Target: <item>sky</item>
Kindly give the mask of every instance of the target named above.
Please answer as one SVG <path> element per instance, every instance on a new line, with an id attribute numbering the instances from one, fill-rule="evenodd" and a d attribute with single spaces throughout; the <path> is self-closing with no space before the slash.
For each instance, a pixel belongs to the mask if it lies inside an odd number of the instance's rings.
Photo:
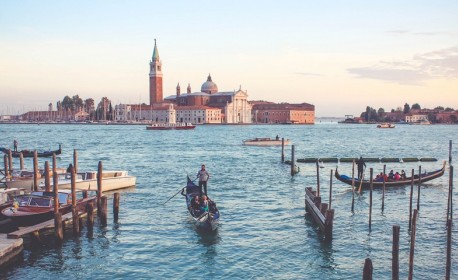
<path id="1" fill-rule="evenodd" d="M 149 104 L 149 67 L 155 38 L 162 63 L 164 96 L 174 95 L 179 82 L 183 93 L 189 83 L 193 92 L 199 91 L 209 73 L 220 91 L 247 90 L 249 100 L 314 104 L 316 117 L 343 117 L 348 114 L 359 116 L 368 106 L 386 111 L 417 103 L 423 108 L 445 107 L 458 108 L 458 0 L 379 1 L 341 0 L 305 1 L 233 0 L 229 1 L 187 0 L 161 1 L 133 0 L 129 1 L 105 0 L 58 1 L 0 0 L 0 114 L 18 114 L 32 110 L 47 110 L 49 103 L 55 104 L 66 96 L 79 95 L 82 99 L 93 98 L 97 104 L 103 97 L 107 97 L 114 103 Z"/>

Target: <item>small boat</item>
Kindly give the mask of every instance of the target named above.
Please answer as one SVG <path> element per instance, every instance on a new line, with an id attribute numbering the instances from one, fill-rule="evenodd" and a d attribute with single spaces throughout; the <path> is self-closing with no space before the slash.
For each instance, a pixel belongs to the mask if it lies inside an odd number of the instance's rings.
<path id="1" fill-rule="evenodd" d="M 33 171 L 29 170 L 14 170 L 9 177 L 2 179 L 2 183 L 9 188 L 24 188 L 28 190 L 32 190 L 34 182 L 33 175 L 34 177 Z M 38 184 L 44 183 L 45 177 L 44 170 L 38 170 L 38 176 L 37 180 Z M 66 168 L 57 168 L 56 170 L 59 175 L 66 172 Z M 52 169 L 50 172 L 50 178 L 52 178 Z"/>
<path id="2" fill-rule="evenodd" d="M 384 123 L 377 125 L 377 128 L 395 128 L 395 125 L 390 123 Z"/>
<path id="3" fill-rule="evenodd" d="M 181 194 L 185 197 L 187 209 L 195 223 L 196 227 L 201 230 L 208 231 L 215 231 L 217 228 L 220 216 L 219 210 L 217 209 L 216 204 L 207 196 L 209 204 L 209 211 L 201 213 L 194 211 L 193 206 L 192 208 L 191 202 L 195 196 L 199 196 L 199 186 L 192 182 L 188 175 L 187 181 L 187 185 L 182 190 Z"/>
<path id="4" fill-rule="evenodd" d="M 5 189 L 0 189 L 0 211 L 13 205 L 14 198 L 15 196 L 24 195 L 26 191 L 25 189 L 19 188 L 3 188 Z M 4 220 L 4 216 L 0 214 L 0 221 Z"/>
<path id="5" fill-rule="evenodd" d="M 243 145 L 255 146 L 275 146 L 282 145 L 282 139 L 276 138 L 275 139 L 269 138 L 256 138 L 252 139 L 243 140 Z M 288 145 L 290 144 L 290 140 L 286 139 L 284 139 L 284 145 Z"/>
<path id="6" fill-rule="evenodd" d="M 1 211 L 1 214 L 12 220 L 13 224 L 18 227 L 29 226 L 37 224 L 54 218 L 54 192 L 49 192 L 39 191 L 37 192 L 33 192 L 29 194 L 16 196 L 13 204 L 14 205 Z M 63 215 L 71 212 L 72 206 L 72 195 L 70 190 L 62 190 L 58 192 L 59 208 L 59 212 Z M 87 204 L 96 200 L 96 196 L 88 197 L 86 191 L 76 191 L 77 199 L 76 203 L 78 211 L 84 211 Z"/>
<path id="7" fill-rule="evenodd" d="M 136 185 L 136 177 L 128 175 L 128 171 L 102 171 L 102 192 L 104 192 L 116 190 L 131 187 Z M 97 190 L 97 171 L 88 171 L 84 172 L 76 172 L 75 183 L 76 189 L 81 190 Z M 63 174 L 58 174 L 58 189 L 71 189 L 71 173 L 65 173 Z M 44 181 L 39 184 L 39 188 L 42 189 L 46 186 Z M 50 187 L 53 188 L 53 181 L 51 178 Z"/>
<path id="8" fill-rule="evenodd" d="M 196 126 L 191 123 L 154 123 L 156 124 L 152 124 L 146 127 L 147 130 L 187 130 L 194 129 Z"/>
<path id="9" fill-rule="evenodd" d="M 444 173 L 446 164 L 445 160 L 442 168 L 431 172 L 422 173 L 420 177 L 418 175 L 414 175 L 413 181 L 415 185 L 416 184 L 430 181 L 437 178 L 441 177 Z M 406 185 L 410 185 L 412 181 L 412 177 L 406 177 L 405 179 L 397 180 L 390 180 L 383 182 L 383 179 L 380 181 L 373 180 L 372 185 L 373 183 L 373 188 L 378 188 L 383 187 L 383 184 L 385 184 L 385 187 L 393 187 Z M 337 168 L 335 172 L 335 177 L 340 181 L 349 185 L 352 185 L 352 177 L 345 175 L 339 174 Z M 362 186 L 362 188 L 370 188 L 370 180 L 364 180 L 363 178 L 362 184 L 358 178 L 354 178 L 354 186 L 357 187 Z"/>
<path id="10" fill-rule="evenodd" d="M 52 154 L 60 155 L 62 152 L 61 144 L 59 144 L 59 149 L 51 151 L 37 151 L 37 156 L 40 157 L 50 157 L 54 155 Z M 26 150 L 16 151 L 11 151 L 12 153 L 12 157 L 14 157 L 19 158 L 21 153 L 23 157 L 33 157 L 34 155 L 34 150 L 30 150 L 24 149 Z M 4 148 L 0 148 L 0 150 L 6 154 L 8 154 L 10 150 L 11 149 Z"/>

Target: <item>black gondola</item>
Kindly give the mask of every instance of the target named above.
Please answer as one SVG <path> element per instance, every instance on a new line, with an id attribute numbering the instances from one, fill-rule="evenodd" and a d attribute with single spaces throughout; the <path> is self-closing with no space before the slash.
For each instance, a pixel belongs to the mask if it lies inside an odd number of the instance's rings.
<path id="1" fill-rule="evenodd" d="M 187 185 L 182 190 L 181 194 L 185 197 L 187 209 L 191 216 L 194 221 L 197 228 L 206 231 L 215 231 L 217 228 L 220 216 L 219 211 L 216 206 L 216 203 L 207 196 L 208 200 L 208 206 L 209 211 L 205 212 L 195 211 L 190 203 L 195 196 L 199 196 L 199 187 L 187 176 Z"/>
<path id="2" fill-rule="evenodd" d="M 54 154 L 58 155 L 62 153 L 62 149 L 60 144 L 59 143 L 59 148 L 58 150 L 48 151 L 37 151 L 37 156 L 40 157 L 50 157 Z M 34 155 L 34 150 L 29 150 L 25 149 L 27 150 L 17 151 L 10 151 L 12 152 L 12 156 L 17 158 L 20 157 L 20 153 L 22 153 L 23 157 L 33 157 Z M 11 149 L 4 148 L 0 148 L 0 149 L 3 153 L 8 154 L 10 150 Z"/>
<path id="3" fill-rule="evenodd" d="M 443 166 L 441 169 L 429 172 L 422 173 L 420 177 L 418 175 L 414 175 L 414 184 L 418 184 L 420 182 L 425 182 L 441 177 L 444 173 L 446 164 L 445 160 Z M 398 186 L 409 185 L 412 183 L 412 177 L 408 177 L 403 180 L 392 181 L 390 180 L 385 182 L 385 187 L 394 187 Z M 352 185 L 352 177 L 345 175 L 340 175 L 337 168 L 335 172 L 335 177 L 340 181 L 347 184 Z M 354 178 L 354 186 L 358 188 L 362 184 L 362 188 L 370 188 L 370 180 L 363 180 L 361 184 L 361 182 L 358 178 Z M 373 183 L 373 188 L 383 187 L 383 181 L 379 181 L 373 180 L 372 185 Z"/>

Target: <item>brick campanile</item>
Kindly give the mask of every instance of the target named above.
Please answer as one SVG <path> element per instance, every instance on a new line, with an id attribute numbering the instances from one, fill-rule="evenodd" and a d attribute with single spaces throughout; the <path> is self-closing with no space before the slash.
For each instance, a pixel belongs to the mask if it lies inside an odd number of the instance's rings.
<path id="1" fill-rule="evenodd" d="M 155 41 L 154 49 L 152 58 L 150 62 L 149 83 L 150 105 L 154 103 L 163 102 L 163 93 L 162 70 L 162 66 L 156 44 L 156 38 Z"/>

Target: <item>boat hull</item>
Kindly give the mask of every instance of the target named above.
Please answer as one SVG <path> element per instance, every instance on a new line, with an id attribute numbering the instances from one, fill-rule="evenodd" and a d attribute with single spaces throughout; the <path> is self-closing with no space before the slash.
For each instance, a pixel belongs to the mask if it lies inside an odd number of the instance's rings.
<path id="1" fill-rule="evenodd" d="M 427 182 L 440 177 L 444 174 L 446 162 L 445 161 L 441 169 L 431 172 L 426 173 L 422 173 L 421 176 L 415 175 L 413 179 L 413 183 L 416 184 Z M 412 179 L 413 178 L 409 177 L 404 180 L 380 182 L 381 181 L 372 181 L 372 188 L 380 188 L 384 185 L 389 188 L 390 187 L 395 187 L 408 185 L 412 184 Z M 335 172 L 335 177 L 340 181 L 349 185 L 352 185 L 352 178 L 348 176 L 339 174 L 338 169 Z M 371 184 L 369 180 L 362 180 L 362 183 L 359 179 L 355 178 L 354 182 L 354 186 L 358 188 L 360 187 L 366 189 L 370 188 Z"/>
<path id="2" fill-rule="evenodd" d="M 282 140 L 259 140 L 253 139 L 255 140 L 247 140 L 243 141 L 243 144 L 249 146 L 281 146 L 282 144 Z M 289 145 L 290 143 L 290 141 L 288 140 L 284 140 L 284 145 Z"/>

